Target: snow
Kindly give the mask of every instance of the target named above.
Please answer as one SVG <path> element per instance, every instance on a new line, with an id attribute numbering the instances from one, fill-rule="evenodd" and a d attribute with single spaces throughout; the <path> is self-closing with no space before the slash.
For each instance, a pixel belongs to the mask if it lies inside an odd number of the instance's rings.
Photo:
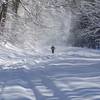
<path id="1" fill-rule="evenodd" d="M 36 100 L 35 96 L 34 95 L 32 90 L 31 89 L 27 89 L 23 87 L 19 86 L 9 86 L 5 87 L 2 93 L 0 98 L 4 98 L 4 100 L 11 100 L 20 99 L 24 97 L 25 98 L 27 98 L 31 100 Z"/>
<path id="2" fill-rule="evenodd" d="M 37 50 L 42 52 L 35 52 L 30 50 L 28 51 L 22 50 L 14 47 L 9 44 L 9 46 L 3 47 L 3 45 L 0 49 L 0 100 L 99 100 L 100 98 L 100 51 L 98 50 L 93 50 L 85 48 L 84 49 L 80 48 L 69 47 L 67 48 L 62 47 L 62 48 L 58 47 L 56 48 L 56 52 L 53 56 L 48 48 L 43 48 L 43 50 Z"/>
<path id="3" fill-rule="evenodd" d="M 7 12 L 6 16 L 5 27 L 1 27 L 0 44 L 0 100 L 95 100 L 100 99 L 100 50 L 93 50 L 85 48 L 80 48 L 68 47 L 66 46 L 74 43 L 72 42 L 82 42 L 80 38 L 85 35 L 90 35 L 91 31 L 93 34 L 95 30 L 90 29 L 100 26 L 99 21 L 98 15 L 99 17 L 99 4 L 100 6 L 99 0 L 92 1 L 90 0 L 86 1 L 86 0 L 46 0 L 20 0 L 20 2 L 17 13 L 15 13 L 14 8 L 14 3 L 11 2 L 14 0 L 10 0 L 7 4 Z M 89 19 L 90 23 L 88 27 L 80 29 L 80 25 L 85 23 Z M 50 45 L 56 45 L 56 50 L 54 56 L 50 50 Z M 0 0 L 1 9 L 2 11 L 2 4 L 7 0 Z M 75 41 L 74 38 L 74 34 L 75 36 Z"/>

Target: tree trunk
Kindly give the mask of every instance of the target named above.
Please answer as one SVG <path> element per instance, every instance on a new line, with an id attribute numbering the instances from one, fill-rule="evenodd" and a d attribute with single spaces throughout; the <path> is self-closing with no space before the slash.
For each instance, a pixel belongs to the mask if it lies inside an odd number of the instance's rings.
<path id="1" fill-rule="evenodd" d="M 17 14 L 20 1 L 21 0 L 12 0 L 13 6 L 13 11 Z"/>
<path id="2" fill-rule="evenodd" d="M 1 6 L 0 19 L 1 26 L 4 27 L 6 18 L 8 5 L 8 0 L 5 1 L 7 2 L 3 2 L 2 6 Z"/>

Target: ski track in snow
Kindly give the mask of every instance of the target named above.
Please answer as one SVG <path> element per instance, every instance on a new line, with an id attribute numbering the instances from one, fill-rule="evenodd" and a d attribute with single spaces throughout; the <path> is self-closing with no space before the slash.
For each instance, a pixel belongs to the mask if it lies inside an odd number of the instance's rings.
<path id="1" fill-rule="evenodd" d="M 32 54 L 31 52 L 27 52 L 3 49 L 0 49 L 0 100 L 100 100 L 100 51 L 96 50 L 92 50 L 75 48 L 69 48 L 67 49 L 61 53 L 57 52 L 55 55 L 47 54 Z"/>

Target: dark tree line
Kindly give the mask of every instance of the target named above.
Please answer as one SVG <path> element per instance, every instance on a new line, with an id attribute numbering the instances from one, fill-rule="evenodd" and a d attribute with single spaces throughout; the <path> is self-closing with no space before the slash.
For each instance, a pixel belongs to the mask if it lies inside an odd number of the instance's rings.
<path id="1" fill-rule="evenodd" d="M 69 41 L 71 42 L 72 46 L 84 47 L 96 49 L 94 48 L 100 48 L 100 30 L 99 32 L 100 28 L 100 9 L 99 11 L 100 7 L 100 1 L 92 0 L 80 0 L 81 2 L 77 8 L 77 6 L 73 9 L 72 9 L 75 15 L 73 15 L 74 17 L 73 16 L 72 26 L 73 26 L 71 30 L 71 33 Z M 74 9 L 76 8 L 77 10 L 75 11 Z"/>

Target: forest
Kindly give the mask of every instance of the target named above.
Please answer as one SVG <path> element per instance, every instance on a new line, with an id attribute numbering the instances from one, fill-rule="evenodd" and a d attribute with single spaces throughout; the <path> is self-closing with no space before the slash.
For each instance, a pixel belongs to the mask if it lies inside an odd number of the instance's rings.
<path id="1" fill-rule="evenodd" d="M 4 41 L 9 42 L 17 46 L 21 43 L 22 43 L 21 47 L 22 46 L 25 44 L 37 45 L 35 41 L 42 40 L 38 42 L 41 42 L 45 37 L 45 39 L 51 34 L 56 34 L 56 36 L 52 39 L 51 40 L 52 37 L 48 39 L 47 44 L 52 41 L 56 43 L 58 38 L 61 40 L 58 42 L 62 42 L 62 40 L 64 44 L 79 47 L 84 47 L 96 49 L 96 48 L 100 48 L 100 1 L 98 0 L 1 0 L 0 3 L 0 42 Z M 35 42 L 33 44 L 32 38 Z M 23 38 L 23 36 L 27 37 L 28 38 Z M 43 44 L 45 42 L 44 40 Z M 28 39 L 28 44 L 27 42 Z"/>

